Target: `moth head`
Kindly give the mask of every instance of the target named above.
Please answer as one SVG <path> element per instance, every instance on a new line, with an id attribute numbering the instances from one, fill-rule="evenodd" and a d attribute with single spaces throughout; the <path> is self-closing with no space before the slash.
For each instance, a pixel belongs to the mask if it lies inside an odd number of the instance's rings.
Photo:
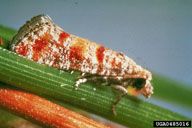
<path id="1" fill-rule="evenodd" d="M 150 97 L 153 93 L 153 87 L 151 83 L 152 77 L 152 73 L 145 69 L 144 68 L 140 74 L 140 76 L 143 80 L 142 84 L 142 88 L 140 89 L 140 93 L 146 97 L 146 98 L 150 98 Z"/>
<path id="2" fill-rule="evenodd" d="M 146 80 L 144 87 L 141 89 L 141 92 L 146 98 L 150 98 L 151 94 L 153 94 L 153 88 L 149 80 Z"/>
<path id="3" fill-rule="evenodd" d="M 128 80 L 132 82 L 129 82 L 129 83 L 127 87 L 128 93 L 131 95 L 137 96 L 137 95 L 141 94 L 145 96 L 146 98 L 150 98 L 151 94 L 153 94 L 153 88 L 149 80 L 141 78 L 137 78 L 139 79 L 130 79 Z"/>
<path id="4" fill-rule="evenodd" d="M 147 70 L 143 68 L 141 68 L 140 72 L 139 72 L 135 74 L 130 75 L 126 75 L 125 80 L 126 82 L 127 80 L 127 89 L 129 94 L 137 96 L 137 95 L 141 94 L 145 96 L 146 98 L 150 98 L 150 97 L 153 93 L 153 89 L 152 85 L 150 81 L 152 80 L 152 76 L 151 72 L 150 72 Z"/>

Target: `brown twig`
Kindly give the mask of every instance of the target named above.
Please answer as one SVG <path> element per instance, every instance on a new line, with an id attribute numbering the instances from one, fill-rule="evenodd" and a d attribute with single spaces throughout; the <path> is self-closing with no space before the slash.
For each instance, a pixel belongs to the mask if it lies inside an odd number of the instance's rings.
<path id="1" fill-rule="evenodd" d="M 49 101 L 45 99 L 35 95 L 21 91 L 15 90 L 10 89 L 0 88 L 0 106 L 1 106 L 13 112 L 36 121 L 47 126 L 65 128 L 107 128 L 107 126 L 92 120 L 77 113 L 71 111 L 67 109 Z"/>

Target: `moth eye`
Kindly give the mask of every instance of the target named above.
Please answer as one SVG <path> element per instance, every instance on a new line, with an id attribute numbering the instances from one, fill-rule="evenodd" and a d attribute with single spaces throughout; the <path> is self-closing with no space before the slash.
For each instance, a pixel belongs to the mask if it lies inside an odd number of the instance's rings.
<path id="1" fill-rule="evenodd" d="M 132 86 L 136 87 L 138 90 L 142 88 L 143 88 L 144 84 L 145 86 L 146 80 L 144 79 L 136 79 Z"/>

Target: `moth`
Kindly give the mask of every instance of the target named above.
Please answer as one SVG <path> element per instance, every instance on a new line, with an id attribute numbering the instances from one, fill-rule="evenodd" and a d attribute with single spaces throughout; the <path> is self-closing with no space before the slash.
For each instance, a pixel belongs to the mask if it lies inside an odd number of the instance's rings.
<path id="1" fill-rule="evenodd" d="M 146 97 L 149 98 L 153 92 L 153 88 L 150 82 L 152 79 L 152 75 L 149 71 L 138 65 L 130 58 L 123 54 L 119 52 L 114 51 L 103 46 L 86 39 L 70 34 L 66 32 L 54 23 L 49 16 L 45 15 L 39 15 L 34 17 L 19 29 L 19 30 L 15 37 L 13 38 L 11 46 L 11 50 L 31 60 L 37 61 L 38 63 L 43 64 L 60 69 L 69 70 L 75 71 L 74 70 L 82 72 L 82 75 L 77 79 L 75 86 L 76 90 L 80 84 L 89 81 L 93 81 L 101 83 L 106 83 L 113 88 L 120 90 L 123 93 L 117 97 L 113 104 L 112 109 L 114 114 L 116 115 L 115 107 L 122 97 L 126 95 L 131 88 L 134 95 L 142 94 Z"/>

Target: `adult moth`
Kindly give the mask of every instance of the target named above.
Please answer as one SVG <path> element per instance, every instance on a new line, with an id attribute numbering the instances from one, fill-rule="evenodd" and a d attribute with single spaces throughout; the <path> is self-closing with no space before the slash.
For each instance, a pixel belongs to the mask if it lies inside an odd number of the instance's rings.
<path id="1" fill-rule="evenodd" d="M 24 25 L 20 29 L 12 41 L 11 50 L 31 60 L 37 61 L 38 63 L 43 64 L 60 69 L 69 70 L 74 70 L 81 71 L 83 75 L 77 80 L 75 86 L 76 90 L 80 84 L 89 81 L 93 81 L 101 83 L 105 82 L 110 86 L 123 92 L 114 102 L 112 109 L 114 114 L 116 114 L 115 107 L 119 100 L 128 93 L 128 89 L 132 88 L 135 93 L 133 94 L 142 94 L 146 97 L 149 98 L 153 92 L 153 88 L 150 82 L 152 79 L 152 74 L 147 70 L 138 65 L 130 58 L 119 52 L 116 52 L 102 46 L 93 42 L 79 37 L 68 33 L 55 24 L 53 22 L 49 16 L 45 15 L 39 15 L 34 17 Z"/>

